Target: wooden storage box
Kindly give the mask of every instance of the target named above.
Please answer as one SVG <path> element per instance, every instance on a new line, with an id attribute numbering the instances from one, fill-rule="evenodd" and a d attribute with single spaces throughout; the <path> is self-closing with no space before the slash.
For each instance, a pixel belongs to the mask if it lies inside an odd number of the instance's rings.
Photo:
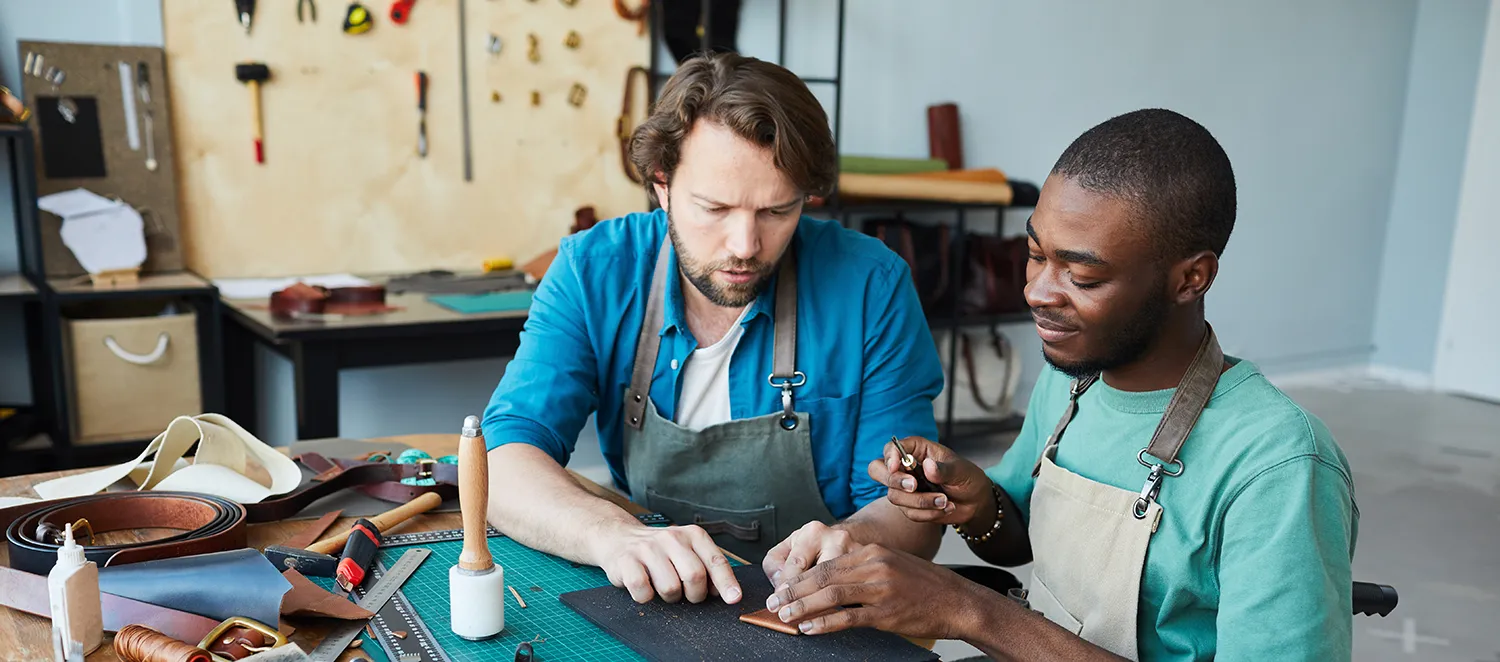
<path id="1" fill-rule="evenodd" d="M 177 416 L 202 414 L 196 314 L 191 312 L 148 317 L 65 320 L 65 347 L 68 359 L 68 374 L 73 396 L 72 435 L 74 444 L 94 444 L 156 437 Z"/>

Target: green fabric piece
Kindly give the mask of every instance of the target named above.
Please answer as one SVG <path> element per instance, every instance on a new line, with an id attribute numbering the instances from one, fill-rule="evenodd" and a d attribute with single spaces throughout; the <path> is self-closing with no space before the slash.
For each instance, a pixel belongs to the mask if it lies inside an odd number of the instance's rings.
<path id="1" fill-rule="evenodd" d="M 457 312 L 465 314 L 512 311 L 529 309 L 533 292 L 529 290 L 515 290 L 517 291 L 496 292 L 474 295 L 432 295 L 427 298 L 431 302 Z"/>
<path id="2" fill-rule="evenodd" d="M 1347 460 L 1324 424 L 1272 385 L 1251 362 L 1225 357 L 1234 366 L 1222 375 L 1213 396 L 1179 453 L 1185 473 L 1164 480 L 1158 501 L 1164 509 L 1161 525 L 1151 540 L 1142 579 L 1138 620 L 1140 660 L 1350 660 L 1352 641 L 1351 563 L 1359 517 Z M 1138 493 L 1149 471 L 1137 462 L 1137 453 L 1148 444 L 1174 391 L 1124 392 L 1099 381 L 1080 398 L 1079 411 L 1059 445 L 1056 464 L 1084 477 Z M 1009 494 L 1027 519 L 1034 481 L 1030 472 L 1068 403 L 1070 380 L 1049 366 L 1036 383 L 1022 431 L 1009 452 L 986 473 Z"/>

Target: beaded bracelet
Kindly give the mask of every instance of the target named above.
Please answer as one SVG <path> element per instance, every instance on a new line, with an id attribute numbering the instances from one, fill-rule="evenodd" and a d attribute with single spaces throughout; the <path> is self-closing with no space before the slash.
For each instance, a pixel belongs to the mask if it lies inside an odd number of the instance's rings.
<path id="1" fill-rule="evenodd" d="M 964 530 L 963 524 L 954 525 L 954 530 L 969 544 L 982 543 L 986 542 L 1001 528 L 1004 514 L 1001 497 L 1001 488 L 996 484 L 991 483 L 996 505 L 996 514 L 993 526 L 986 532 L 979 536 L 974 536 Z"/>

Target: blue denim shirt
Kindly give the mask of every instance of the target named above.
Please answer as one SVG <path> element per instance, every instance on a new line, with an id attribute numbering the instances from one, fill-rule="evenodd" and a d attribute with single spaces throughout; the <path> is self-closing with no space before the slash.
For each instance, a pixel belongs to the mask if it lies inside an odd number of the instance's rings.
<path id="1" fill-rule="evenodd" d="M 807 375 L 807 383 L 794 391 L 794 408 L 811 416 L 811 449 L 817 481 L 828 509 L 842 519 L 887 491 L 868 476 L 867 467 L 893 435 L 938 438 L 932 402 L 945 381 L 933 339 L 905 262 L 878 241 L 833 222 L 803 217 L 794 238 L 798 259 L 798 348 L 795 367 Z M 622 410 L 657 253 L 667 233 L 666 214 L 660 210 L 608 220 L 562 241 L 555 260 L 535 293 L 519 347 L 484 412 L 483 431 L 490 449 L 508 442 L 535 445 L 565 466 L 588 415 L 595 413 L 602 453 L 619 488 L 628 491 L 623 461 Z M 781 411 L 780 391 L 766 382 L 773 365 L 774 280 L 743 318 L 744 333 L 730 362 L 731 417 L 742 420 Z M 671 251 L 661 344 L 650 395 L 662 417 L 674 421 L 682 366 L 698 345 L 687 326 L 675 251 Z"/>

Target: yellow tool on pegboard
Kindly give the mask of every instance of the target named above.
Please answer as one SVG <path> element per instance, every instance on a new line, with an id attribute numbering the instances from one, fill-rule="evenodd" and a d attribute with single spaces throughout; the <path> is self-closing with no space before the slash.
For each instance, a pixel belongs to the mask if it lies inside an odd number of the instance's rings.
<path id="1" fill-rule="evenodd" d="M 361 34 L 370 30 L 373 25 L 372 15 L 367 8 L 358 2 L 354 2 L 349 5 L 343 25 L 343 31 L 348 34 Z"/>

